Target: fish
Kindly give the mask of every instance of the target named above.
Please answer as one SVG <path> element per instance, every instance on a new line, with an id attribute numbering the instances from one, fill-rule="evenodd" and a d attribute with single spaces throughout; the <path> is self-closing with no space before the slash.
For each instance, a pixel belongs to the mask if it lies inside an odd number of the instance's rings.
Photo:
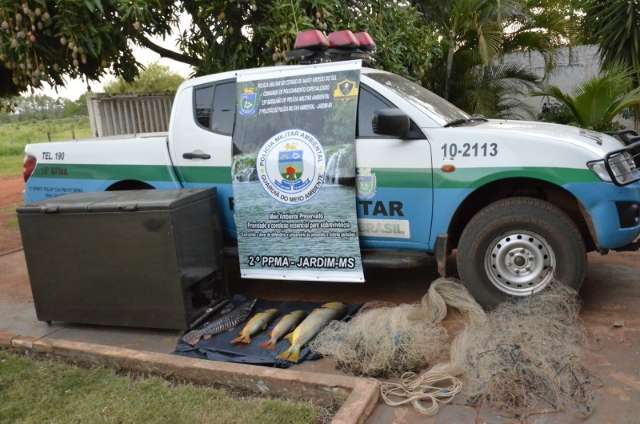
<path id="1" fill-rule="evenodd" d="M 281 318 L 271 331 L 269 340 L 259 346 L 264 349 L 273 350 L 280 338 L 298 325 L 306 315 L 306 312 L 301 310 L 296 310 L 287 314 Z"/>
<path id="2" fill-rule="evenodd" d="M 296 363 L 300 361 L 300 352 L 303 347 L 317 335 L 324 326 L 334 319 L 339 319 L 343 317 L 347 310 L 346 306 L 339 302 L 332 302 L 321 305 L 322 306 L 313 310 L 294 330 L 285 337 L 290 343 L 290 347 L 278 355 L 277 358 L 283 360 Z"/>
<path id="3" fill-rule="evenodd" d="M 187 333 L 182 337 L 182 340 L 192 346 L 195 346 L 203 337 L 206 339 L 235 327 L 246 320 L 251 313 L 258 299 L 251 300 L 241 304 L 236 308 L 226 313 L 221 314 L 219 318 L 210 322 L 201 328 Z"/>
<path id="4" fill-rule="evenodd" d="M 250 344 L 252 336 L 266 329 L 271 321 L 274 319 L 279 312 L 278 309 L 271 308 L 258 313 L 253 316 L 240 332 L 240 335 L 231 341 L 232 344 Z"/>

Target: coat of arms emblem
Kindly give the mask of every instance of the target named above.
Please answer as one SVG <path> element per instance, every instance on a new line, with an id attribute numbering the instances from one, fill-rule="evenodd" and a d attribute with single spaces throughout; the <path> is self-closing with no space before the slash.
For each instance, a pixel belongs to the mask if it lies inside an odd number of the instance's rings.
<path id="1" fill-rule="evenodd" d="M 303 172 L 303 150 L 287 150 L 279 152 L 279 170 L 282 177 L 286 180 L 293 182 L 299 180 Z"/>
<path id="2" fill-rule="evenodd" d="M 357 98 L 358 93 L 358 89 L 357 84 L 353 81 L 346 79 L 339 82 L 338 83 L 333 93 L 334 99 L 339 100 L 349 100 L 353 98 Z"/>
<path id="3" fill-rule="evenodd" d="M 370 168 L 360 168 L 357 175 L 356 180 L 357 198 L 361 200 L 369 200 L 375 197 L 376 193 L 376 175 L 372 173 Z"/>
<path id="4" fill-rule="evenodd" d="M 257 110 L 257 95 L 255 87 L 245 87 L 242 92 L 240 98 L 239 112 L 241 116 L 253 115 Z"/>

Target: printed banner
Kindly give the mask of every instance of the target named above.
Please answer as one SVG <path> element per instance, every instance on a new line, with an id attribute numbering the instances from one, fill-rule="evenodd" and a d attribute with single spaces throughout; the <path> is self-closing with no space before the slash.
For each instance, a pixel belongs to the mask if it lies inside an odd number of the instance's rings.
<path id="1" fill-rule="evenodd" d="M 355 130 L 361 61 L 349 61 L 283 69 L 267 73 L 252 71 L 238 72 L 238 105 L 233 139 L 234 151 L 232 170 L 235 215 L 241 276 L 247 278 L 363 282 L 355 200 Z"/>

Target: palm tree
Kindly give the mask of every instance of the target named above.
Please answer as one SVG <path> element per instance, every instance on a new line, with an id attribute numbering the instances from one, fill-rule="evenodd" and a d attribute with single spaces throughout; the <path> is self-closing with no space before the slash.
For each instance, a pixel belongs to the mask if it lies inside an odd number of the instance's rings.
<path id="1" fill-rule="evenodd" d="M 640 5 L 637 1 L 621 0 L 590 0 L 585 24 L 585 28 L 597 28 L 592 39 L 599 44 L 599 50 L 602 64 L 606 67 L 621 64 L 632 72 L 634 88 L 640 86 Z M 635 119 L 636 129 L 640 124 L 640 108 L 637 106 L 632 109 Z"/>
<path id="2" fill-rule="evenodd" d="M 533 115 L 531 108 L 522 101 L 532 89 L 538 87 L 538 78 L 523 66 L 515 65 L 496 64 L 478 67 L 469 72 L 466 79 L 463 83 L 466 92 L 464 109 L 472 114 L 504 119 L 530 119 Z"/>
<path id="3" fill-rule="evenodd" d="M 413 4 L 421 11 L 425 19 L 434 29 L 438 37 L 442 53 L 436 58 L 422 82 L 427 87 L 470 112 L 481 113 L 491 117 L 513 116 L 516 110 L 524 111 L 517 97 L 529 88 L 535 79 L 531 74 L 503 67 L 500 63 L 503 54 L 511 52 L 542 52 L 549 71 L 554 62 L 555 49 L 568 43 L 573 37 L 573 26 L 569 18 L 575 11 L 573 4 L 576 0 L 411 0 Z M 497 78 L 491 82 L 490 77 Z"/>
<path id="4" fill-rule="evenodd" d="M 442 39 L 441 43 L 445 59 L 444 80 L 442 84 L 442 94 L 444 98 L 450 99 L 451 92 L 452 76 L 454 72 L 454 60 L 456 53 L 468 49 L 474 50 L 477 63 L 487 64 L 501 50 L 501 39 L 502 33 L 501 20 L 503 16 L 514 14 L 518 12 L 518 4 L 511 0 L 419 0 L 414 3 L 424 15 L 427 22 L 434 24 L 441 35 Z"/>
<path id="5" fill-rule="evenodd" d="M 596 29 L 594 36 L 595 40 L 599 45 L 599 49 L 603 65 L 608 66 L 624 65 L 635 73 L 636 85 L 640 82 L 640 5 L 637 1 L 621 0 L 592 0 L 587 14 L 586 25 Z"/>
<path id="6" fill-rule="evenodd" d="M 614 119 L 627 108 L 640 105 L 640 88 L 633 89 L 633 79 L 631 74 L 618 64 L 613 66 L 599 76 L 585 82 L 576 88 L 573 94 L 564 93 L 558 86 L 548 86 L 531 94 L 535 96 L 551 97 L 567 108 L 573 117 L 573 124 L 585 128 L 600 131 L 614 130 Z"/>

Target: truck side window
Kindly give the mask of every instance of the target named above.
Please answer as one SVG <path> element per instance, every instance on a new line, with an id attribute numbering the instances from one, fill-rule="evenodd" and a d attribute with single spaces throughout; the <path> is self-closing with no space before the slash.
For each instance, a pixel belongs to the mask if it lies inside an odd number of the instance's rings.
<path id="1" fill-rule="evenodd" d="M 213 103 L 213 110 L 211 124 L 211 129 L 216 132 L 224 134 L 231 135 L 233 130 L 235 116 L 236 94 L 236 83 L 232 81 L 230 82 L 226 82 L 216 85 Z"/>
<path id="2" fill-rule="evenodd" d="M 227 81 L 216 84 L 210 84 L 194 87 L 194 117 L 197 123 L 204 128 L 221 134 L 232 135 L 235 116 L 236 90 L 236 85 L 235 81 Z"/>
<path id="3" fill-rule="evenodd" d="M 358 102 L 358 112 L 357 133 L 357 137 L 382 137 L 378 134 L 374 133 L 372 125 L 372 120 L 376 110 L 395 107 L 392 104 L 386 101 L 379 96 L 373 93 L 367 88 L 361 85 Z"/>
<path id="4" fill-rule="evenodd" d="M 210 122 L 212 111 L 212 107 L 214 92 L 214 85 L 207 85 L 205 86 L 195 87 L 194 92 L 194 117 L 201 126 L 205 128 L 210 128 Z"/>

